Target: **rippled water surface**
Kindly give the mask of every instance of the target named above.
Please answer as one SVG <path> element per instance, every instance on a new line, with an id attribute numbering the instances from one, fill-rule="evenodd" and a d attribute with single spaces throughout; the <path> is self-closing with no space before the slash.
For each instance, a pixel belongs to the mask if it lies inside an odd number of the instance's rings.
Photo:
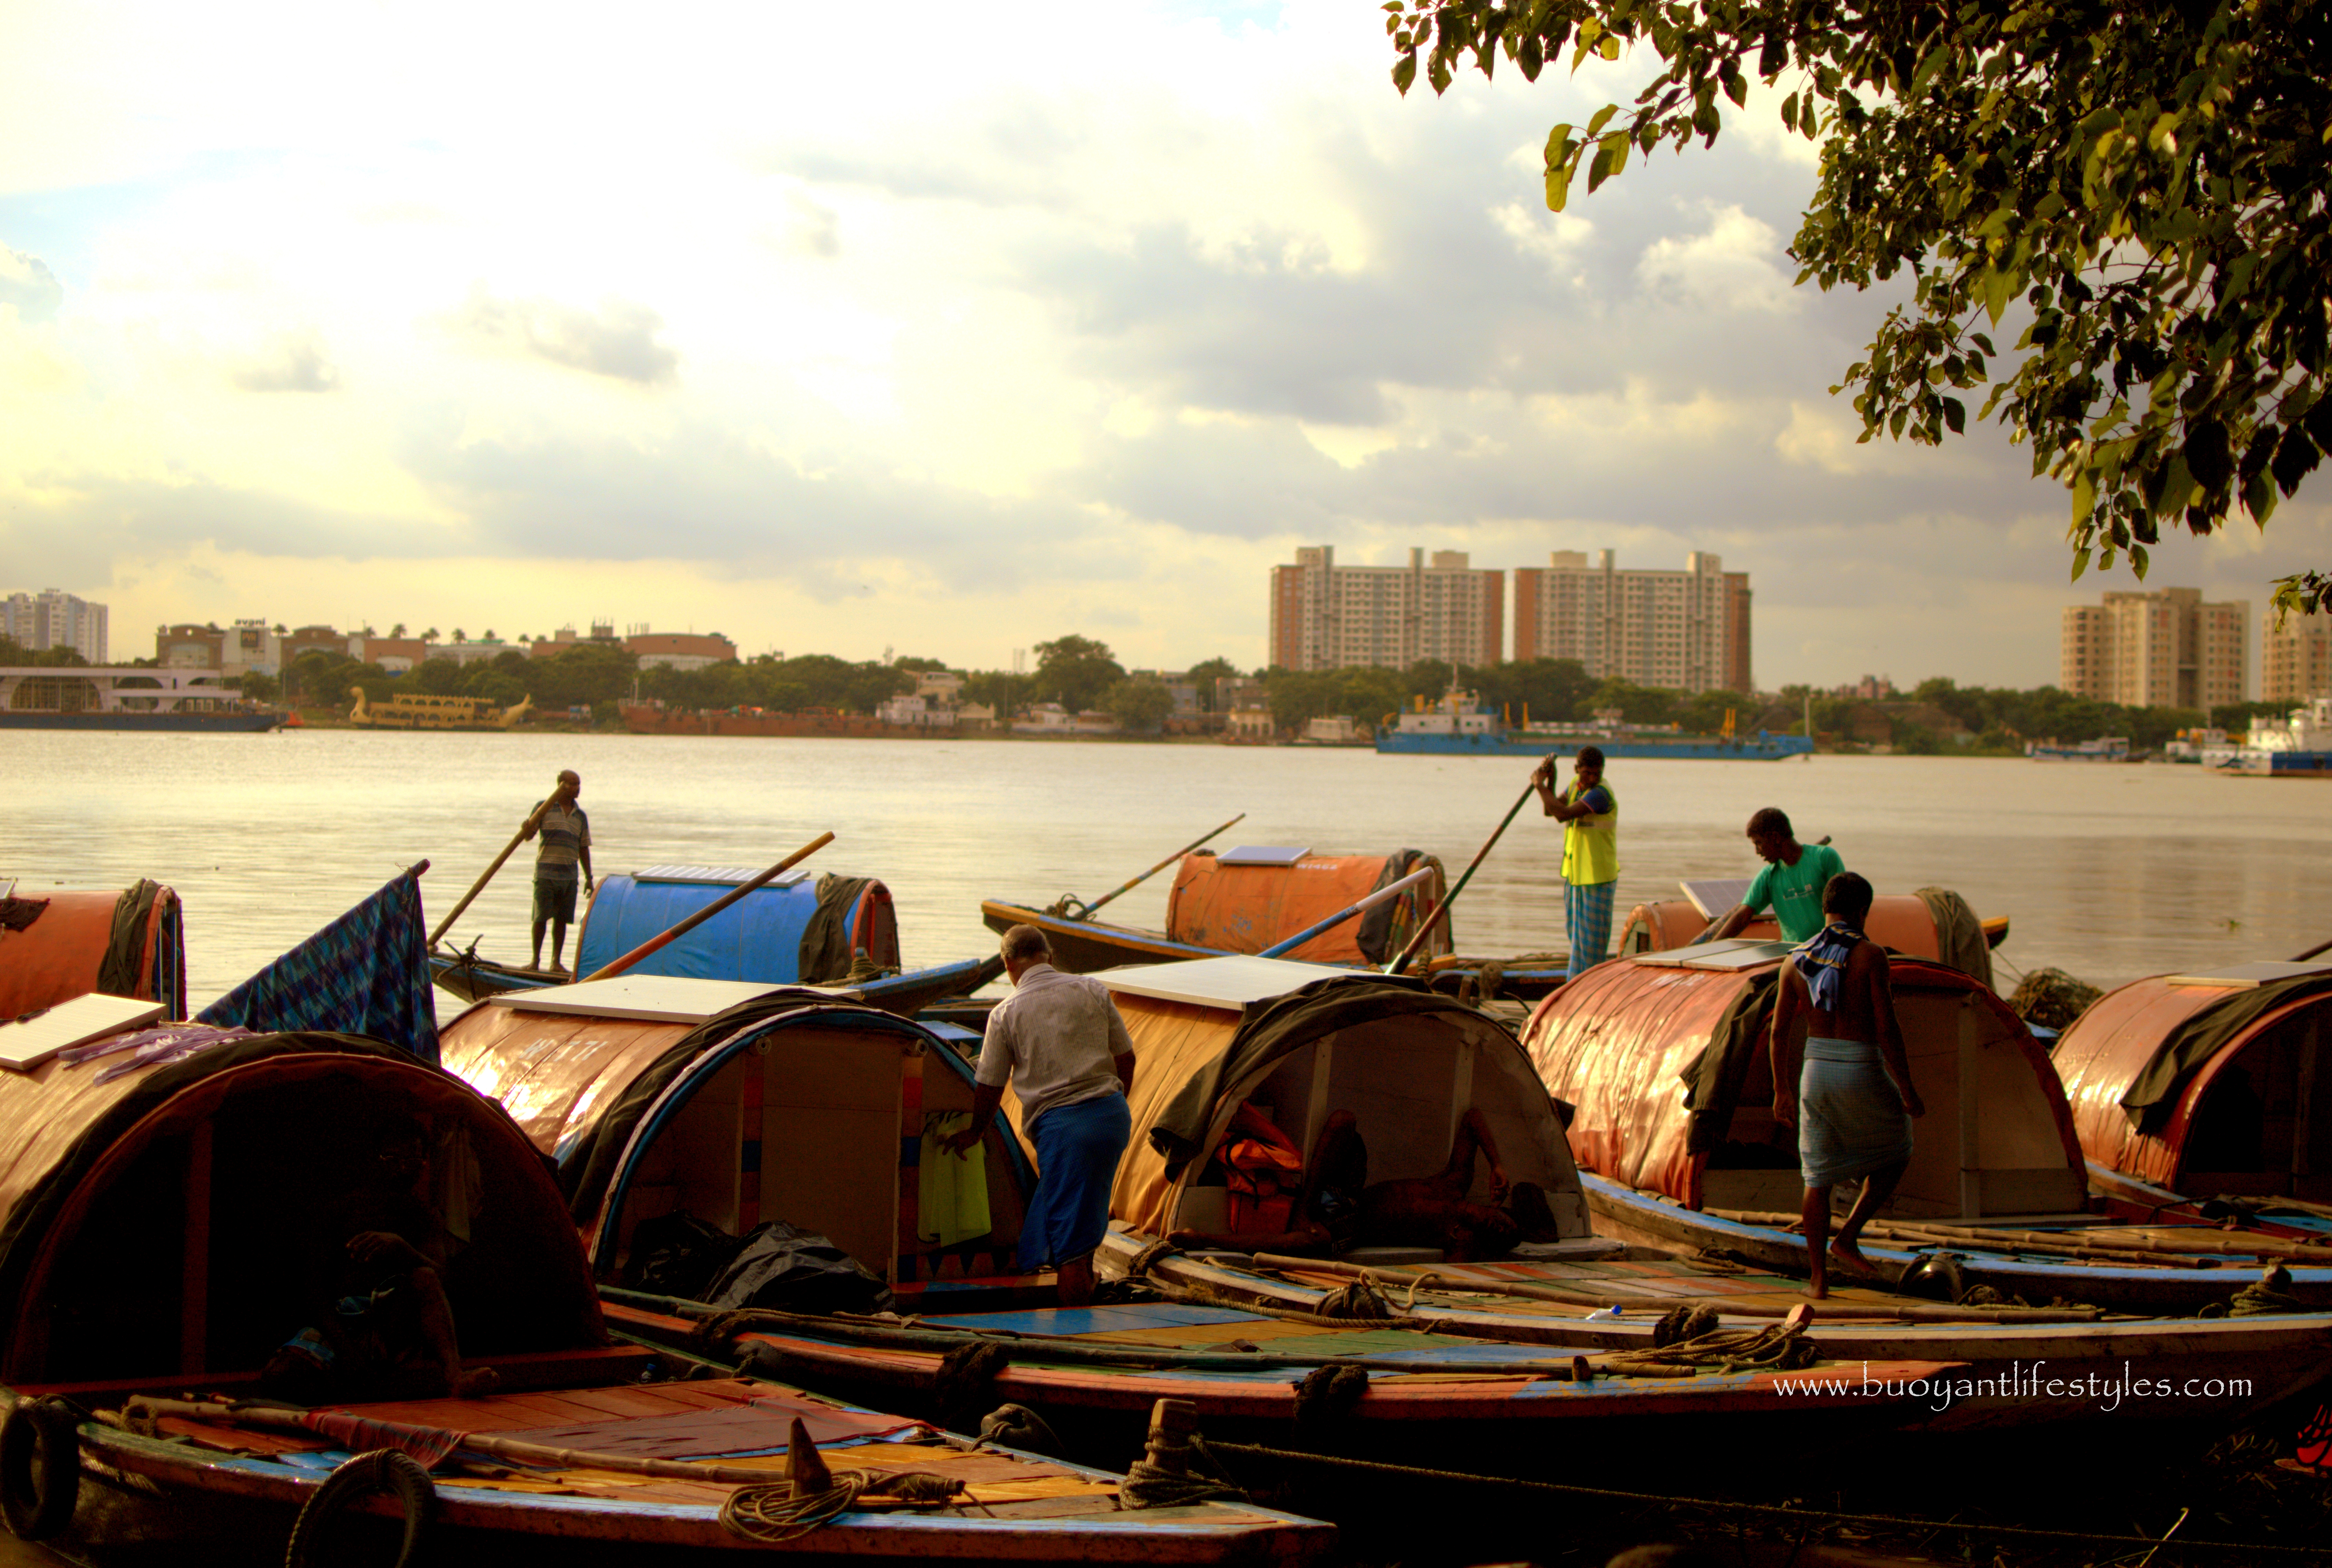
<path id="1" fill-rule="evenodd" d="M 199 1007 L 415 861 L 432 861 L 424 885 L 433 923 L 497 853 L 563 766 L 581 773 L 602 874 L 674 860 L 764 865 L 825 829 L 837 837 L 810 865 L 884 879 L 898 902 L 903 944 L 911 963 L 992 951 L 977 908 L 982 896 L 1046 903 L 1067 892 L 1091 900 L 1236 812 L 1247 818 L 1216 843 L 1303 844 L 1324 852 L 1379 853 L 1414 845 L 1461 870 L 1525 786 L 1526 761 L 1376 756 L 1371 751 L 1170 744 L 373 733 L 310 730 L 260 736 L 0 735 L 0 871 L 26 885 L 118 887 L 142 875 L 173 884 L 185 903 L 190 996 Z M 2102 985 L 2165 970 L 2294 952 L 2332 936 L 2332 902 L 2324 896 L 2332 837 L 2332 787 L 2311 781 L 2222 779 L 2193 768 L 2031 763 L 2009 760 L 1826 758 L 1769 763 L 1615 762 L 1621 812 L 1620 907 L 1675 894 L 1681 876 L 1745 875 L 1755 868 L 1742 829 L 1753 808 L 1780 805 L 1809 840 L 1824 835 L 1884 893 L 1940 883 L 2015 923 L 2002 955 L 2020 970 L 2050 963 Z M 1460 949 L 1494 955 L 1563 945 L 1559 834 L 1529 803 L 1456 906 Z M 507 961 L 525 958 L 530 847 L 520 854 L 456 924 L 453 939 Z M 1168 874 L 1110 906 L 1131 924 L 1162 925 Z"/>

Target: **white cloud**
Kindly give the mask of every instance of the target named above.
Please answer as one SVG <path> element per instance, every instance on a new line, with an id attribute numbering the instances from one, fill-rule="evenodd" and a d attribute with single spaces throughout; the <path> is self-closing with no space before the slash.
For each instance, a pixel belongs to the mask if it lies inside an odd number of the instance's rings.
<path id="1" fill-rule="evenodd" d="M 1774 228 L 1734 204 L 1707 204 L 1708 225 L 1702 234 L 1659 238 L 1644 251 L 1636 273 L 1647 289 L 1712 311 L 1788 313 L 1801 308 L 1802 299 L 1792 287 L 1794 272 L 1783 272 L 1783 245 Z"/>

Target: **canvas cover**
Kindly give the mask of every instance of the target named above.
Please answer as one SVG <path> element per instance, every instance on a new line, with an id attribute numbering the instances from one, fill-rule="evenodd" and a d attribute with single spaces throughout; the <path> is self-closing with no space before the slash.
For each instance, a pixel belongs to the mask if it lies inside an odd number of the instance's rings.
<path id="1" fill-rule="evenodd" d="M 2332 984 L 2293 981 L 2244 990 L 2173 985 L 2164 977 L 2146 978 L 2118 988 L 2091 1005 L 2059 1039 L 2051 1056 L 2062 1078 L 2085 1154 L 2100 1165 L 2152 1181 L 2174 1185 L 2180 1178 L 2191 1114 L 2213 1075 L 2270 1029 L 2307 1009 L 2332 1007 Z"/>
<path id="2" fill-rule="evenodd" d="M 1578 1187 L 1553 1105 L 1509 1034 L 1480 1012 L 1406 980 L 1354 974 L 1321 980 L 1279 998 L 1238 1009 L 1120 994 L 1116 1001 L 1134 1040 L 1137 1071 L 1130 1101 L 1133 1134 L 1113 1186 L 1111 1214 L 1153 1236 L 1169 1229 L 1182 1187 L 1199 1172 L 1249 1097 L 1283 1060 L 1309 1046 L 1337 1041 L 1339 1049 L 1366 1049 L 1395 1080 L 1404 1074 L 1402 1037 L 1466 1045 L 1474 1052 L 1469 1105 L 1484 1110 L 1497 1128 L 1508 1176 L 1544 1186 L 1560 1217 Z M 1371 1179 L 1430 1173 L 1448 1152 L 1448 1130 L 1467 1105 L 1451 1106 L 1448 1082 L 1419 1080 L 1401 1086 L 1410 1092 L 1409 1122 L 1433 1124 L 1395 1128 L 1392 1119 L 1362 1115 L 1362 1132 L 1371 1144 Z M 1397 1129 L 1432 1152 L 1422 1167 L 1412 1150 L 1407 1169 L 1383 1157 Z M 1576 1229 L 1584 1235 L 1583 1209 Z"/>
<path id="3" fill-rule="evenodd" d="M 765 884 L 634 966 L 630 973 L 810 985 L 841 980 L 849 970 L 854 948 L 864 948 L 876 965 L 895 970 L 900 962 L 896 925 L 890 893 L 878 879 L 827 875 L 788 885 Z M 578 974 L 589 974 L 735 890 L 732 883 L 646 879 L 616 873 L 601 879 L 584 922 L 577 960 Z"/>
<path id="4" fill-rule="evenodd" d="M 1387 856 L 1305 856 L 1290 865 L 1224 865 L 1209 851 L 1185 855 L 1168 899 L 1167 935 L 1171 941 L 1234 953 L 1257 953 L 1345 909 L 1370 893 L 1423 865 L 1432 865 L 1437 875 L 1367 913 L 1334 927 L 1281 956 L 1295 961 L 1350 965 L 1382 963 L 1401 949 L 1446 891 L 1438 860 L 1412 848 Z M 1450 918 L 1445 913 L 1418 955 L 1425 958 L 1452 951 Z"/>
<path id="5" fill-rule="evenodd" d="M 536 1158 L 501 1111 L 383 1042 L 330 1032 L 224 1036 L 203 1050 L 108 1076 L 108 1056 L 74 1064 L 60 1057 L 28 1074 L 0 1073 L 0 1345 L 8 1361 L 0 1376 L 20 1378 L 37 1372 L 37 1334 L 23 1334 L 24 1314 L 44 1310 L 49 1290 L 29 1296 L 28 1288 L 75 1239 L 75 1227 L 104 1184 L 124 1178 L 149 1145 L 183 1135 L 182 1123 L 234 1095 L 290 1090 L 289 1103 L 299 1103 L 301 1085 L 330 1077 L 376 1101 L 398 1095 L 462 1125 L 483 1163 L 490 1190 L 479 1211 L 493 1214 L 499 1243 L 510 1252 L 508 1317 L 521 1334 L 537 1334 L 544 1348 L 597 1343 L 604 1338 L 580 1248 L 571 1231 L 557 1224 L 558 1197 Z M 183 1198 L 174 1185 L 139 1204 L 143 1212 L 166 1214 Z M 309 1124 L 299 1133 L 329 1141 L 333 1128 Z M 289 1197 L 278 1191 L 263 1201 L 288 1206 Z M 244 1207 L 260 1195 L 241 1193 Z"/>
<path id="6" fill-rule="evenodd" d="M 1524 1028 L 1524 1043 L 1550 1093 L 1575 1107 L 1568 1135 L 1579 1165 L 1637 1189 L 1698 1205 L 1708 1160 L 1736 1131 L 1744 1103 L 1769 1104 L 1772 1089 L 1767 1047 L 1778 963 L 1744 970 L 1695 970 L 1622 959 L 1598 966 L 1542 1001 Z M 1952 1186 L 1959 1169 L 1954 1115 L 1964 1028 L 1976 1050 L 1979 1113 L 1978 1144 L 1968 1168 L 2026 1173 L 1995 1181 L 2001 1211 L 2014 1209 L 2012 1190 L 2078 1200 L 2080 1159 L 2069 1107 L 2048 1057 L 2003 1003 L 1972 976 L 1940 964 L 1897 958 L 1891 972 L 1915 1080 L 1928 1103 L 1904 1195 Z M 2052 1207 L 2036 1199 L 2021 1206 L 2028 1212 Z"/>
<path id="7" fill-rule="evenodd" d="M 1937 905 L 1948 911 L 1954 901 L 1961 911 L 1968 911 L 1964 901 L 1946 889 L 1926 889 L 1916 894 L 1876 896 L 1865 925 L 1866 934 L 1891 951 L 1910 957 L 1949 962 L 1990 982 L 1989 950 L 1984 947 L 1982 930 L 1970 910 L 1967 916 L 1981 959 L 1966 950 L 1964 938 L 1955 937 L 1948 951 L 1938 935 Z M 1689 901 L 1682 898 L 1634 906 L 1622 930 L 1620 946 L 1623 952 L 1664 951 L 1692 944 L 1714 921 L 1702 915 Z M 1739 934 L 1746 940 L 1778 940 L 1778 930 L 1769 914 L 1754 921 Z"/>
<path id="8" fill-rule="evenodd" d="M 185 970 L 181 911 L 174 890 L 143 878 L 122 892 L 35 889 L 20 884 L 0 925 L 0 1017 L 12 1018 L 95 991 L 161 1002 L 173 1019 L 185 1015 Z"/>

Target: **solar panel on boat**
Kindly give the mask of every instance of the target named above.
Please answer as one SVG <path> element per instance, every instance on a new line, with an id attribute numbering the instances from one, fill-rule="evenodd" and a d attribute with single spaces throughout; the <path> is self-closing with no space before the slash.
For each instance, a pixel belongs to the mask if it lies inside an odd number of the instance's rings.
<path id="1" fill-rule="evenodd" d="M 860 994 L 849 988 L 791 988 L 766 983 L 697 979 L 682 977 L 626 974 L 606 980 L 501 994 L 486 999 L 491 1005 L 521 1008 L 530 1011 L 648 1021 L 697 1023 L 738 1004 L 785 989 L 819 989 L 846 999 Z"/>
<path id="2" fill-rule="evenodd" d="M 732 867 L 673 864 L 653 866 L 633 873 L 635 882 L 687 883 L 737 885 L 749 882 L 760 875 L 761 868 Z M 791 887 L 806 880 L 812 875 L 808 869 L 795 869 L 774 878 L 766 885 Z"/>
<path id="3" fill-rule="evenodd" d="M 1679 885 L 1686 897 L 1705 919 L 1715 919 L 1743 902 L 1752 881 L 1748 878 L 1706 878 L 1681 880 Z"/>
<path id="4" fill-rule="evenodd" d="M 1307 846 L 1238 846 L 1218 856 L 1218 865 L 1238 865 L 1293 866 L 1311 852 Z"/>

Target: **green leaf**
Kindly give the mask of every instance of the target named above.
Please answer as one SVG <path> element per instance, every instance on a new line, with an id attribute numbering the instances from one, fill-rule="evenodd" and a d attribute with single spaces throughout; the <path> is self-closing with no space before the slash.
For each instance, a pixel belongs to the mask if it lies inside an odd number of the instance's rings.
<path id="1" fill-rule="evenodd" d="M 2085 545 L 2077 549 L 2069 580 L 2077 582 L 2084 575 L 2090 563 L 2092 551 L 2088 546 Z"/>
<path id="2" fill-rule="evenodd" d="M 1550 167 L 1567 160 L 1570 153 L 1570 133 L 1572 128 L 1568 122 L 1556 124 L 1549 133 L 1543 156 L 1546 165 Z"/>
<path id="3" fill-rule="evenodd" d="M 1979 277 L 1977 286 L 1983 302 L 1994 326 L 1998 326 L 2006 306 L 2015 292 L 2017 280 L 2012 273 L 1988 266 Z"/>
<path id="4" fill-rule="evenodd" d="M 1397 62 L 1392 71 L 1392 81 L 1397 89 L 1404 97 L 1413 83 L 1417 72 L 1418 62 L 1416 53 L 1413 49 Z"/>
<path id="5" fill-rule="evenodd" d="M 2071 526 L 2076 531 L 2088 522 L 2095 509 L 2097 492 L 2097 473 L 2093 467 L 2084 466 L 2077 473 L 2071 490 Z"/>
<path id="6" fill-rule="evenodd" d="M 1559 213 L 1564 210 L 1572 175 L 1572 165 L 1568 160 L 1549 163 L 1544 178 L 1544 199 L 1548 211 Z"/>
<path id="7" fill-rule="evenodd" d="M 1619 110 L 1617 103 L 1608 103 L 1594 113 L 1587 124 L 1584 134 L 1589 139 L 1594 139 Z"/>
<path id="8" fill-rule="evenodd" d="M 1781 117 L 1785 127 L 1792 129 L 1796 129 L 1798 99 L 1797 93 L 1793 91 L 1785 97 L 1781 109 Z"/>
<path id="9" fill-rule="evenodd" d="M 1945 397 L 1941 399 L 1945 423 L 1954 435 L 1964 434 L 1965 415 L 1963 402 L 1956 397 Z"/>

